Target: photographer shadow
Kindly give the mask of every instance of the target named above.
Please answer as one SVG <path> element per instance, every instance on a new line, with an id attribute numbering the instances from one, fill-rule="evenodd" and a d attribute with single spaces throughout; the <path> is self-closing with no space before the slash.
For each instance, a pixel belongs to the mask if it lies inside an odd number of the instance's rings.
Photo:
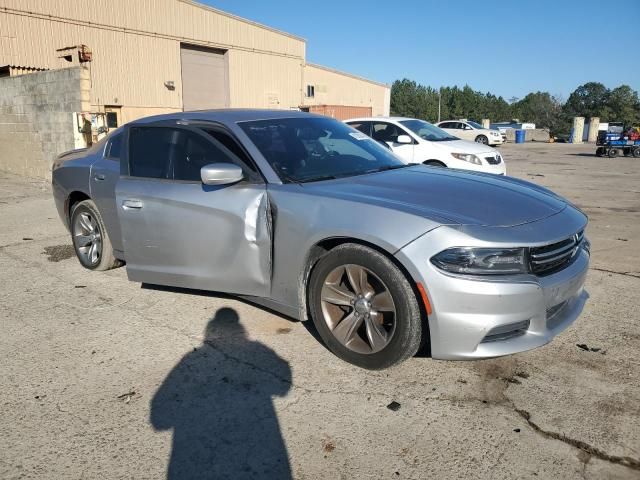
<path id="1" fill-rule="evenodd" d="M 235 310 L 222 307 L 207 324 L 202 345 L 185 355 L 167 376 L 151 401 L 150 421 L 155 430 L 173 430 L 172 450 L 167 473 L 167 479 L 261 478 L 280 479 L 291 478 L 289 459 L 272 400 L 272 396 L 285 396 L 291 385 L 291 371 L 288 363 L 263 344 L 248 339 Z"/>

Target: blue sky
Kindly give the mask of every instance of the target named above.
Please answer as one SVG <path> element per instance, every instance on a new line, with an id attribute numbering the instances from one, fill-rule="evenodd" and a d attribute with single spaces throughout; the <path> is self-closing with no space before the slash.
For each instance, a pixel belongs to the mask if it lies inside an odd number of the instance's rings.
<path id="1" fill-rule="evenodd" d="M 475 1 L 471 0 L 411 0 L 392 2 L 349 0 L 298 1 L 292 0 L 199 0 L 214 7 L 302 37 L 307 40 L 307 61 L 321 64 L 387 83 L 405 77 L 433 87 L 466 84 L 477 90 L 488 91 L 505 98 L 520 97 L 531 91 L 546 91 L 566 97 L 578 86 L 589 81 L 599 81 L 612 88 L 624 83 L 640 91 L 640 63 L 638 59 L 640 32 L 637 0 L 611 3 L 600 0 Z"/>

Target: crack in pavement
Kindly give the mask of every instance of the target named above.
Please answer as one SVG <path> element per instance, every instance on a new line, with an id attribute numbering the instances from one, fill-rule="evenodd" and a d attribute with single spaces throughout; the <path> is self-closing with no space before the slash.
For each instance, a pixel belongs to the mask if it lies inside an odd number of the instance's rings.
<path id="1" fill-rule="evenodd" d="M 547 438 L 555 439 L 574 447 L 590 455 L 607 462 L 617 464 L 636 470 L 640 470 L 640 460 L 625 456 L 619 456 L 611 455 L 583 441 L 571 438 L 563 434 L 545 430 L 531 420 L 531 415 L 528 411 L 520 409 L 514 407 L 514 409 L 528 424 L 536 432 Z"/>
<path id="2" fill-rule="evenodd" d="M 595 267 L 591 267 L 588 269 L 607 273 L 615 274 L 640 279 L 640 274 L 636 274 L 635 272 L 622 272 L 606 269 Z"/>

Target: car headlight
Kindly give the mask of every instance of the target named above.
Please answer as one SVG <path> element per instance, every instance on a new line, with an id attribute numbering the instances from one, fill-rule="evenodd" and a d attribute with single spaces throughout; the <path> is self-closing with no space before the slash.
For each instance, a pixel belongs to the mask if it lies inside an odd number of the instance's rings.
<path id="1" fill-rule="evenodd" d="M 482 160 L 481 162 L 480 158 L 475 155 L 471 154 L 459 153 L 451 153 L 452 156 L 457 159 L 461 160 L 478 165 L 482 165 Z"/>
<path id="2" fill-rule="evenodd" d="M 498 132 L 491 132 L 491 135 L 494 136 L 500 136 L 502 135 Z"/>
<path id="3" fill-rule="evenodd" d="M 431 262 L 440 269 L 448 272 L 455 273 L 481 275 L 516 274 L 528 272 L 524 248 L 486 248 L 456 247 L 442 251 L 431 258 Z"/>

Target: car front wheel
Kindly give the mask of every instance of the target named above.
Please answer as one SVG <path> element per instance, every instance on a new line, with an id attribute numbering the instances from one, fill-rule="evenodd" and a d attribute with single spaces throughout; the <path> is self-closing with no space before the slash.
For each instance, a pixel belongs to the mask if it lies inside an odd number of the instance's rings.
<path id="1" fill-rule="evenodd" d="M 420 308 L 412 287 L 403 273 L 388 257 L 373 249 L 357 244 L 343 244 L 333 249 L 319 260 L 312 272 L 309 284 L 309 301 L 312 319 L 322 339 L 331 351 L 345 361 L 367 369 L 383 369 L 399 363 L 415 355 L 421 344 L 423 332 Z"/>
<path id="2" fill-rule="evenodd" d="M 475 138 L 475 142 L 478 143 L 480 143 L 486 145 L 488 145 L 489 142 L 487 137 L 484 135 L 479 135 Z"/>
<path id="3" fill-rule="evenodd" d="M 114 257 L 111 242 L 103 222 L 102 218 L 94 202 L 90 200 L 84 200 L 74 205 L 72 209 L 70 221 L 72 239 L 75 252 L 81 264 L 87 269 L 103 271 L 119 266 L 122 263 Z"/>

